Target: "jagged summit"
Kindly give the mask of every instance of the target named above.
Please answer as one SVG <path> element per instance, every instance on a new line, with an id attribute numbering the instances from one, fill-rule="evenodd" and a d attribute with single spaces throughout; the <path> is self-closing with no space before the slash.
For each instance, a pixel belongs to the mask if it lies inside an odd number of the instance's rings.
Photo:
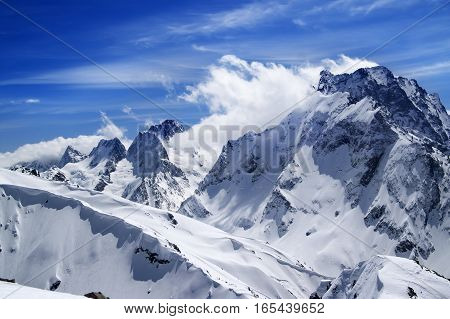
<path id="1" fill-rule="evenodd" d="M 176 134 L 179 133 L 186 131 L 189 127 L 183 124 L 176 120 L 167 119 L 159 124 L 153 125 L 149 127 L 148 132 L 154 133 L 166 141 Z"/>
<path id="2" fill-rule="evenodd" d="M 342 74 L 334 75 L 328 71 L 322 71 L 318 87 L 318 91 L 327 94 L 332 94 L 338 92 L 345 92 L 349 93 L 349 98 L 352 103 L 356 103 L 365 98 L 370 98 L 374 100 L 380 108 L 384 116 L 388 119 L 390 123 L 401 129 L 405 129 L 417 135 L 425 137 L 434 142 L 445 145 L 448 144 L 450 134 L 449 117 L 437 94 L 428 94 L 425 89 L 421 88 L 415 80 L 411 80 L 401 77 L 395 77 L 391 71 L 385 67 L 381 66 L 370 68 L 362 68 L 350 74 Z"/>
<path id="3" fill-rule="evenodd" d="M 131 164 L 133 168 L 133 174 L 139 178 L 135 182 L 128 185 L 123 193 L 123 197 L 158 208 L 177 209 L 184 198 L 184 193 L 189 184 L 184 172 L 170 161 L 166 149 L 163 144 L 160 136 L 150 131 L 140 132 L 129 148 L 127 154 L 127 159 Z"/>
<path id="4" fill-rule="evenodd" d="M 66 149 L 57 166 L 61 168 L 65 166 L 66 164 L 71 163 L 76 163 L 88 157 L 84 154 L 83 154 L 69 145 Z"/>
<path id="5" fill-rule="evenodd" d="M 133 165 L 134 174 L 138 176 L 147 176 L 156 172 L 161 166 L 163 161 L 168 159 L 168 154 L 161 141 L 156 135 L 150 132 L 139 132 L 127 152 L 127 158 Z"/>
<path id="6" fill-rule="evenodd" d="M 90 164 L 91 168 L 97 166 L 101 161 L 105 160 L 109 160 L 116 163 L 125 158 L 126 156 L 126 149 L 125 147 L 118 138 L 114 138 L 109 140 L 102 139 L 94 149 L 89 153 L 89 158 L 91 158 Z"/>

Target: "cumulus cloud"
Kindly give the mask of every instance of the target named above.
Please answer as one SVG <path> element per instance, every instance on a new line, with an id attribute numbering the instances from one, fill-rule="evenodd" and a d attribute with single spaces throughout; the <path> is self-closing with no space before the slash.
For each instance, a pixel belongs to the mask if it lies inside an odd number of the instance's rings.
<path id="1" fill-rule="evenodd" d="M 179 145 L 189 145 L 189 141 L 203 140 L 205 145 L 219 152 L 222 146 L 230 139 L 235 139 L 241 136 L 249 130 L 263 129 L 279 122 L 293 109 L 296 104 L 315 92 L 315 87 L 318 83 L 321 71 L 326 69 L 335 74 L 347 73 L 352 72 L 359 68 L 376 66 L 376 63 L 364 59 L 352 58 L 342 55 L 336 60 L 326 59 L 317 64 L 311 64 L 288 67 L 281 64 L 253 62 L 249 62 L 232 55 L 226 55 L 221 58 L 218 63 L 209 67 L 208 74 L 205 80 L 194 86 L 187 87 L 187 92 L 180 98 L 191 103 L 201 103 L 207 105 L 211 114 L 202 120 L 200 124 L 193 126 L 192 130 L 184 135 L 186 140 L 181 141 Z M 208 133 L 205 127 L 215 128 Z M 214 162 L 216 158 L 210 158 L 208 162 Z M 287 112 L 280 116 L 283 111 Z"/>
<path id="2" fill-rule="evenodd" d="M 96 146 L 99 141 L 102 137 L 100 136 L 82 136 L 84 135 L 73 138 L 58 137 L 49 141 L 44 141 L 33 144 L 28 144 L 21 146 L 12 152 L 0 153 L 0 167 L 6 168 L 20 162 L 28 162 L 36 160 L 40 160 L 44 163 L 50 161 L 55 160 L 61 157 L 68 145 L 71 145 L 76 149 L 84 153 L 88 153 L 92 148 Z"/>
<path id="3" fill-rule="evenodd" d="M 209 67 L 209 74 L 205 80 L 194 86 L 188 87 L 186 93 L 180 97 L 190 103 L 205 103 L 209 108 L 211 115 L 203 120 L 201 124 L 228 125 L 264 125 L 280 112 L 312 93 L 320 78 L 320 71 L 326 69 L 335 74 L 352 72 L 359 68 L 376 66 L 376 63 L 362 59 L 352 58 L 342 55 L 336 60 L 327 59 L 316 65 L 309 64 L 302 66 L 287 67 L 280 64 L 271 63 L 249 62 L 232 55 L 226 55 L 221 58 L 218 63 Z"/>
<path id="4" fill-rule="evenodd" d="M 109 139 L 117 136 L 127 146 L 130 142 L 124 136 L 124 130 L 118 127 L 108 118 L 106 114 L 102 112 L 101 114 L 102 126 L 95 135 L 81 135 L 77 137 L 70 138 L 62 137 L 58 137 L 54 139 L 33 144 L 28 144 L 21 146 L 12 152 L 0 153 L 0 167 L 6 168 L 20 162 L 30 162 L 36 160 L 43 162 L 43 163 L 59 159 L 69 145 L 83 153 L 88 154 L 98 143 L 102 139 Z"/>

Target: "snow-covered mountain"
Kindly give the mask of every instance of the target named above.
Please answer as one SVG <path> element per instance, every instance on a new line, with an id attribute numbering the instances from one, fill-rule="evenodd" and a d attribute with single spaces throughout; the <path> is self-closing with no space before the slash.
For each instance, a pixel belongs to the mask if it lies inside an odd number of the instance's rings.
<path id="1" fill-rule="evenodd" d="M 414 261 L 403 258 L 388 256 L 378 256 L 371 257 L 368 261 L 361 262 L 353 269 L 346 269 L 333 281 L 325 281 L 322 283 L 327 289 L 321 298 L 328 299 L 365 299 L 384 298 L 421 299 L 425 298 L 440 299 L 446 299 L 450 298 L 450 281 L 434 273 L 430 270 L 421 266 Z M 319 294 L 315 293 L 314 296 L 319 297 Z"/>
<path id="2" fill-rule="evenodd" d="M 151 126 L 147 131 L 139 133 L 129 148 L 127 154 L 127 160 L 132 163 L 134 175 L 138 177 L 135 181 L 129 184 L 123 192 L 123 196 L 131 200 L 149 205 L 158 208 L 163 208 L 171 210 L 176 210 L 187 196 L 186 191 L 190 188 L 189 181 L 184 172 L 169 160 L 168 153 L 163 142 L 167 140 L 175 134 L 183 132 L 185 127 L 175 121 L 165 121 L 160 124 L 155 126 Z"/>
<path id="3" fill-rule="evenodd" d="M 76 163 L 86 158 L 86 155 L 83 154 L 75 149 L 71 146 L 68 146 L 65 151 L 60 160 L 58 164 L 58 167 L 63 168 L 66 164 L 71 163 Z"/>
<path id="4" fill-rule="evenodd" d="M 168 140 L 175 135 L 175 134 L 184 132 L 190 128 L 184 124 L 183 124 L 176 120 L 166 120 L 158 124 L 152 125 L 148 128 L 148 132 L 153 133 L 164 140 Z"/>
<path id="5" fill-rule="evenodd" d="M 337 276 L 343 268 L 352 267 L 375 254 L 394 255 L 414 259 L 446 276 L 450 276 L 448 241 L 450 237 L 449 198 L 450 177 L 449 146 L 449 117 L 436 95 L 426 93 L 415 81 L 396 77 L 384 67 L 376 67 L 336 76 L 323 71 L 316 93 L 306 100 L 277 126 L 258 134 L 251 132 L 225 145 L 219 158 L 193 195 L 182 204 L 179 212 L 198 219 L 232 233 L 264 240 L 304 261 L 317 271 L 330 276 Z"/>
<path id="6" fill-rule="evenodd" d="M 325 278 L 263 242 L 231 235 L 205 224 L 179 214 L 156 209 L 102 193 L 74 187 L 62 182 L 46 181 L 40 178 L 0 169 L 0 229 L 0 277 L 32 287 L 80 295 L 99 291 L 107 297 L 118 298 L 304 298 L 309 296 Z"/>
<path id="7" fill-rule="evenodd" d="M 195 148 L 189 153 L 181 153 L 178 137 L 189 132 L 189 128 L 174 120 L 167 120 L 139 132 L 128 149 L 117 139 L 103 140 L 86 156 L 69 146 L 62 158 L 54 163 L 19 163 L 10 171 L 0 170 L 0 278 L 13 279 L 20 284 L 79 295 L 100 291 L 107 297 L 163 298 L 167 297 L 192 298 L 312 297 L 335 298 L 449 298 L 450 252 L 448 245 L 450 238 L 450 118 L 436 94 L 429 94 L 413 80 L 395 76 L 385 67 L 373 67 L 338 76 L 323 70 L 315 93 L 311 95 L 278 124 L 260 133 L 250 132 L 235 140 L 228 141 L 214 165 L 205 164 Z M 67 253 L 91 239 L 93 244 L 51 266 Z M 32 274 L 44 269 L 43 274 L 30 281 Z"/>
<path id="8" fill-rule="evenodd" d="M 178 167 L 168 155 L 168 151 L 174 151 L 169 140 L 176 134 L 183 133 L 189 128 L 175 120 L 166 120 L 158 124 L 153 125 L 138 134 L 128 149 L 116 138 L 109 140 L 101 140 L 95 148 L 86 156 L 69 145 L 60 160 L 53 165 L 45 165 L 37 163 L 19 163 L 11 169 L 30 174 L 38 174 L 47 180 L 67 181 L 76 186 L 101 191 L 119 196 L 157 208 L 162 208 L 176 211 L 184 200 L 192 194 L 198 183 L 198 177 L 195 171 L 190 170 L 184 171 Z M 33 167 L 40 167 L 40 170 Z"/>

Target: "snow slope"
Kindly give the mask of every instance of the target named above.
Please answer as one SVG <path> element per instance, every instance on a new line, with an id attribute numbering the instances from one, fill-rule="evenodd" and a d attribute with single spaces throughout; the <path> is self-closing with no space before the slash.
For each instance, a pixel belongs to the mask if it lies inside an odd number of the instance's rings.
<path id="1" fill-rule="evenodd" d="M 260 241 L 233 236 L 200 222 L 178 214 L 152 208 L 98 192 L 75 187 L 65 182 L 53 182 L 7 170 L 0 170 L 0 245 L 0 278 L 13 279 L 19 283 L 42 289 L 56 288 L 56 291 L 80 295 L 99 290 L 107 297 L 116 298 L 294 298 L 309 297 L 324 277 L 303 266 L 300 262 L 294 261 L 281 252 Z"/>
<path id="2" fill-rule="evenodd" d="M 0 281 L 0 299 L 80 299 L 84 298 L 84 297 L 63 293 L 47 291 L 48 290 L 38 289 L 34 288 L 20 285 L 15 283 L 11 283 Z"/>
<path id="3" fill-rule="evenodd" d="M 446 299 L 450 298 L 450 281 L 438 275 L 410 260 L 397 257 L 378 255 L 358 264 L 355 268 L 345 270 L 334 280 L 329 284 L 329 288 L 323 296 L 324 299 L 363 299 L 386 298 L 421 298 Z"/>

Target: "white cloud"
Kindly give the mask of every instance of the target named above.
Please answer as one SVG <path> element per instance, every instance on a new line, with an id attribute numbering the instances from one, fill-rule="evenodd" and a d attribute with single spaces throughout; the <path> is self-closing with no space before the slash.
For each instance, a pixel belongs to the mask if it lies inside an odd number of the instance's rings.
<path id="1" fill-rule="evenodd" d="M 31 104 L 37 104 L 41 102 L 39 99 L 35 98 L 28 98 L 28 99 L 10 100 L 6 102 L 0 102 L 0 105 L 14 105 Z"/>
<path id="2" fill-rule="evenodd" d="M 4 167 L 6 168 L 20 162 L 28 162 L 38 160 L 45 162 L 59 159 L 62 155 L 67 147 L 70 145 L 81 152 L 87 154 L 96 146 L 101 139 L 109 139 L 115 137 L 119 137 L 126 147 L 131 143 L 124 136 L 124 131 L 116 126 L 107 116 L 105 113 L 101 113 L 102 127 L 97 131 L 97 135 L 82 135 L 72 138 L 58 137 L 54 139 L 33 144 L 28 144 L 21 146 L 12 152 L 0 153 L 0 167 Z"/>
<path id="3" fill-rule="evenodd" d="M 212 52 L 217 53 L 220 51 L 218 50 L 213 49 L 200 45 L 192 44 L 192 48 L 196 51 L 203 52 Z"/>
<path id="4" fill-rule="evenodd" d="M 342 55 L 336 60 L 327 59 L 316 65 L 309 65 L 293 67 L 287 67 L 283 65 L 271 63 L 265 64 L 258 62 L 248 62 L 230 54 L 221 58 L 217 64 L 209 67 L 209 73 L 206 79 L 193 87 L 188 87 L 187 92 L 180 98 L 192 103 L 205 103 L 213 114 L 202 121 L 217 121 L 221 124 L 246 125 L 246 124 L 261 125 L 268 121 L 281 110 L 300 100 L 313 91 L 319 80 L 321 70 L 327 69 L 336 74 L 352 72 L 359 68 L 376 66 L 376 63 L 362 59 L 352 58 Z"/>
<path id="5" fill-rule="evenodd" d="M 24 102 L 27 104 L 35 104 L 40 103 L 40 100 L 35 98 L 29 98 L 28 100 L 27 98 Z"/>
<path id="6" fill-rule="evenodd" d="M 336 74 L 353 71 L 359 68 L 376 66 L 376 63 L 362 59 L 352 58 L 342 55 L 336 60 L 325 59 L 320 64 L 289 67 L 279 64 L 271 63 L 249 62 L 232 55 L 222 56 L 216 65 L 209 66 L 209 74 L 205 80 L 192 87 L 188 87 L 186 93 L 180 97 L 190 103 L 205 103 L 209 108 L 211 115 L 203 119 L 200 124 L 194 126 L 189 137 L 190 141 L 200 140 L 205 141 L 204 145 L 219 150 L 228 139 L 238 138 L 249 130 L 257 128 L 263 129 L 280 121 L 291 111 L 291 107 L 297 102 L 301 101 L 313 93 L 320 77 L 320 70 L 327 69 Z M 218 137 L 213 139 L 204 135 L 206 125 L 218 129 Z M 182 141 L 179 145 L 189 145 L 189 141 Z M 216 158 L 209 158 L 207 162 L 213 162 Z M 286 111 L 281 117 L 279 114 Z M 232 132 L 228 131 L 233 128 Z"/>
<path id="7" fill-rule="evenodd" d="M 126 114 L 131 118 L 137 122 L 139 122 L 141 121 L 134 112 L 132 108 L 126 105 L 122 108 L 122 112 Z"/>
<path id="8" fill-rule="evenodd" d="M 367 14 L 375 10 L 384 8 L 394 6 L 396 5 L 396 1 L 390 0 L 375 0 L 377 1 L 372 1 L 368 3 L 364 4 L 360 6 L 356 5 L 350 8 L 352 12 L 352 13 L 356 14 L 359 13 L 363 13 Z"/>
<path id="9" fill-rule="evenodd" d="M 127 114 L 131 114 L 133 113 L 132 108 L 126 105 L 122 108 L 122 111 Z"/>
<path id="10" fill-rule="evenodd" d="M 103 124 L 101 128 L 97 130 L 97 134 L 105 137 L 110 139 L 116 137 L 120 139 L 124 139 L 124 134 L 126 130 L 124 128 L 120 128 L 114 124 L 104 112 L 100 112 L 102 123 Z"/>
<path id="11" fill-rule="evenodd" d="M 434 75 L 444 73 L 448 73 L 450 70 L 450 60 L 448 61 L 439 62 L 428 65 L 411 68 L 398 72 L 407 77 L 420 77 Z"/>
<path id="12" fill-rule="evenodd" d="M 87 86 L 118 87 L 123 87 L 123 82 L 136 87 L 153 87 L 157 86 L 172 87 L 172 70 L 165 68 L 160 64 L 155 61 L 138 61 L 136 62 L 118 62 L 102 65 L 104 70 L 94 65 L 89 65 L 58 70 L 35 75 L 30 77 L 13 79 L 0 82 L 0 85 L 19 84 L 61 84 Z"/>
<path id="13" fill-rule="evenodd" d="M 19 162 L 27 162 L 37 160 L 44 162 L 57 159 L 61 157 L 68 145 L 71 145 L 76 149 L 84 153 L 89 153 L 92 148 L 96 146 L 102 137 L 100 136 L 84 136 L 83 135 L 73 138 L 58 137 L 49 141 L 44 141 L 33 144 L 28 144 L 21 146 L 12 152 L 0 153 L 0 167 L 9 167 Z"/>
<path id="14" fill-rule="evenodd" d="M 350 15 L 361 14 L 368 14 L 376 10 L 398 7 L 404 8 L 413 5 L 418 2 L 417 0 L 407 1 L 381 0 L 335 0 L 328 3 L 322 5 L 318 5 L 306 11 L 305 14 L 309 15 L 314 14 L 318 14 L 323 13 L 329 11 L 341 11 L 349 13 Z"/>
<path id="15" fill-rule="evenodd" d="M 302 19 L 298 18 L 294 19 L 291 21 L 296 25 L 302 27 L 306 25 L 306 24 Z"/>
<path id="16" fill-rule="evenodd" d="M 250 27 L 259 23 L 267 19 L 275 17 L 287 9 L 288 5 L 274 2 L 256 2 L 248 4 L 236 9 L 211 14 L 207 14 L 201 17 L 199 22 L 179 25 L 169 27 L 170 32 L 174 34 L 185 35 L 202 33 L 200 34 L 205 34 L 217 32 L 228 29 L 232 29 L 244 27 Z"/>

